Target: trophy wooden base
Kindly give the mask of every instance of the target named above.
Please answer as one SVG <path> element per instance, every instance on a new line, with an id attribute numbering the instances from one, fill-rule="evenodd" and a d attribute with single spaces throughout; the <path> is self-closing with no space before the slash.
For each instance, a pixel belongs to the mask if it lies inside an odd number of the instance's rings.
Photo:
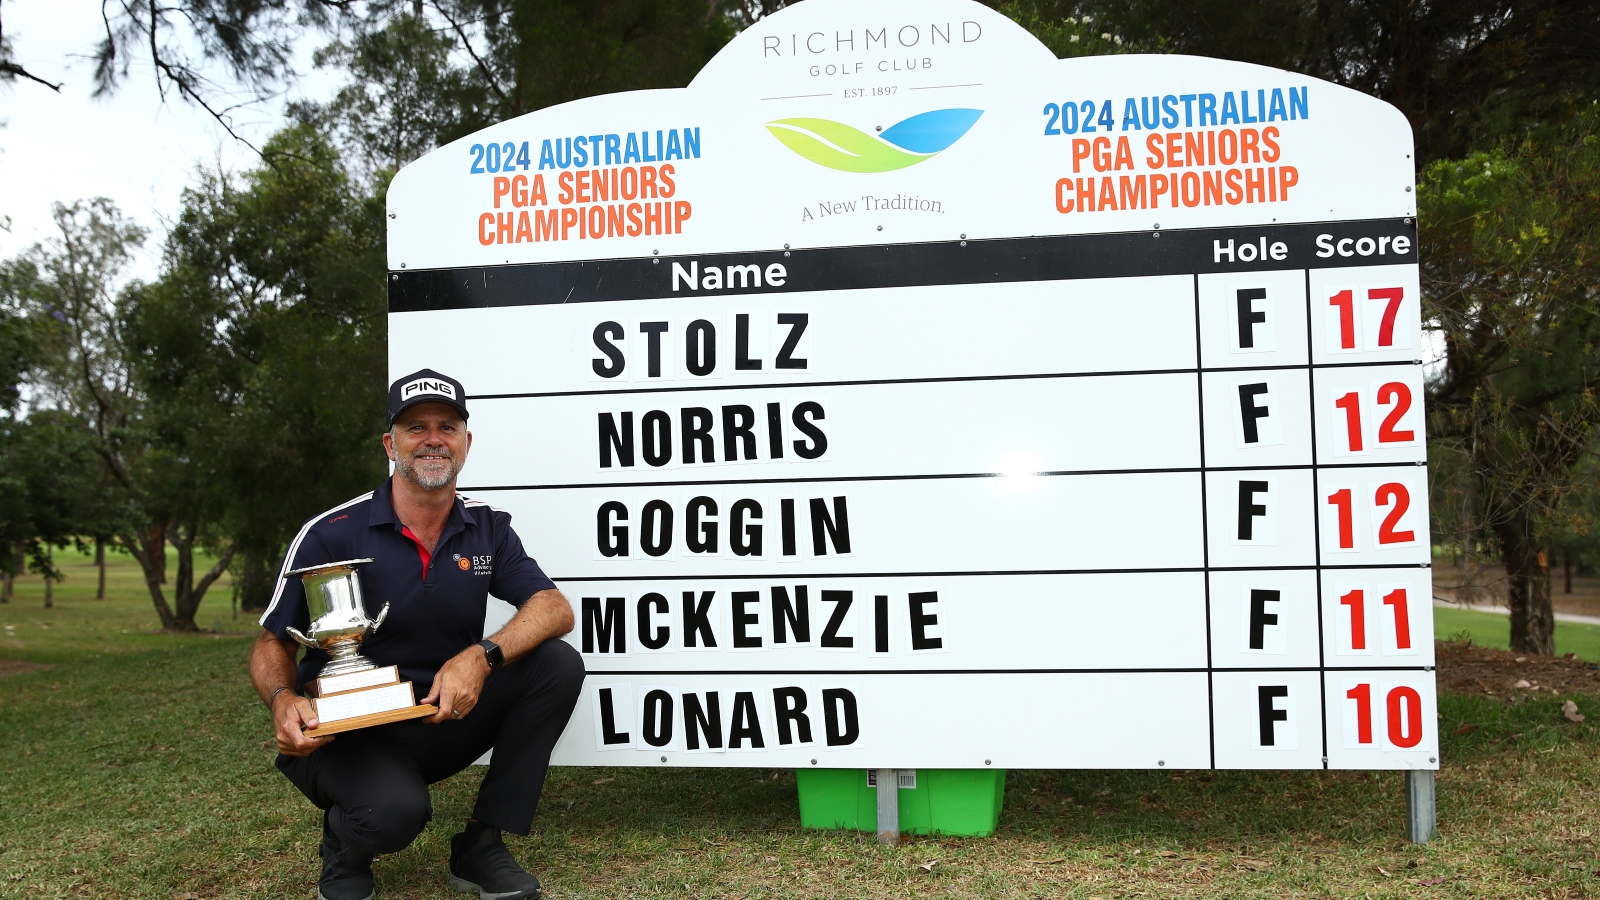
<path id="1" fill-rule="evenodd" d="M 439 710 L 431 704 L 417 705 L 411 682 L 399 682 L 397 667 L 389 666 L 340 675 L 328 676 L 318 679 L 318 696 L 312 700 L 319 720 L 318 727 L 304 731 L 307 736 L 315 738 L 389 723 L 435 715 Z"/>
<path id="2" fill-rule="evenodd" d="M 439 709 L 430 704 L 416 706 L 366 715 L 335 721 L 304 732 L 306 736 L 315 738 L 378 725 L 435 715 Z"/>

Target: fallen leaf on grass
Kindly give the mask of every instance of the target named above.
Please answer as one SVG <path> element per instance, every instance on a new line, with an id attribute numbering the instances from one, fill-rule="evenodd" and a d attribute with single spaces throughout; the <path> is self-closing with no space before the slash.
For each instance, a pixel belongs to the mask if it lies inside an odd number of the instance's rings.
<path id="1" fill-rule="evenodd" d="M 201 900 L 198 894 L 192 892 L 180 891 L 173 893 L 172 900 Z"/>
<path id="2" fill-rule="evenodd" d="M 1162 857 L 1172 858 L 1178 856 L 1177 852 L 1167 851 L 1158 851 L 1155 855 Z"/>
<path id="3" fill-rule="evenodd" d="M 1048 860 L 1030 859 L 1024 861 L 1028 863 L 1039 865 L 1057 865 L 1065 862 L 1067 858 L 1058 858 L 1056 859 Z"/>
<path id="4" fill-rule="evenodd" d="M 1581 870 L 1585 868 L 1585 864 L 1581 863 L 1569 863 L 1566 867 L 1570 870 Z"/>
<path id="5" fill-rule="evenodd" d="M 1514 688 L 1521 689 L 1526 689 L 1531 687 L 1530 681 L 1524 680 L 1518 680 L 1513 686 Z"/>
<path id="6" fill-rule="evenodd" d="M 1447 876 L 1443 876 L 1436 878 L 1423 880 L 1421 879 L 1413 879 L 1414 883 L 1420 885 L 1435 885 L 1443 883 L 1447 880 Z"/>
<path id="7" fill-rule="evenodd" d="M 1260 871 L 1270 867 L 1271 863 L 1267 861 L 1263 860 L 1244 858 L 1236 859 L 1234 864 L 1235 868 L 1253 871 Z"/>
<path id="8" fill-rule="evenodd" d="M 1479 726 L 1474 724 L 1465 724 L 1451 731 L 1451 734 L 1457 736 L 1469 733 L 1478 730 Z"/>
<path id="9" fill-rule="evenodd" d="M 616 779 L 607 777 L 609 778 L 604 778 L 596 779 L 592 781 L 592 785 L 600 785 L 608 783 L 613 781 Z"/>
<path id="10" fill-rule="evenodd" d="M 1583 722 L 1586 716 L 1578 711 L 1578 707 L 1574 701 L 1569 700 L 1564 703 L 1562 710 L 1564 717 L 1573 722 Z"/>
<path id="11" fill-rule="evenodd" d="M 917 868 L 925 874 L 931 874 L 939 861 L 937 860 L 930 860 L 925 863 L 919 864 Z"/>
<path id="12" fill-rule="evenodd" d="M 1380 866 L 1375 867 L 1379 873 L 1386 877 L 1393 877 L 1392 874 Z"/>

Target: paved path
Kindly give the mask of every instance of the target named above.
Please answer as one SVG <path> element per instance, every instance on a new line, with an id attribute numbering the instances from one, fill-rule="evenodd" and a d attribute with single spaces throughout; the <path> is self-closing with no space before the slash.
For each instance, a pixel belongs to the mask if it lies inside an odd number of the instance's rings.
<path id="1" fill-rule="evenodd" d="M 1490 605 L 1470 605 L 1446 600 L 1434 596 L 1434 606 L 1439 607 L 1509 616 L 1509 608 Z M 1600 625 L 1600 617 L 1561 613 L 1557 612 L 1555 616 L 1555 621 L 1593 625 Z"/>

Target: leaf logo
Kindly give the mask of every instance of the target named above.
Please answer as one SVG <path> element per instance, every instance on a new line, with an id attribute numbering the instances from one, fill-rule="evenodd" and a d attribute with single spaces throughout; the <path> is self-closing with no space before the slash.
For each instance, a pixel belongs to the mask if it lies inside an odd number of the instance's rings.
<path id="1" fill-rule="evenodd" d="M 767 123 L 766 127 L 780 142 L 799 155 L 817 164 L 840 171 L 860 173 L 877 173 L 906 168 L 931 158 L 955 143 L 973 126 L 982 114 L 982 110 L 957 108 L 930 111 L 907 118 L 876 135 L 868 134 L 848 125 L 830 120 L 809 117 L 782 119 Z"/>

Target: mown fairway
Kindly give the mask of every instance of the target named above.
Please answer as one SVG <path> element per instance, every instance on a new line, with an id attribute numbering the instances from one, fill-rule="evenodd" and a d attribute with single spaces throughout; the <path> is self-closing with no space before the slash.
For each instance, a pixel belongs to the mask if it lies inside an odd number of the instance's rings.
<path id="1" fill-rule="evenodd" d="M 1487 697 L 1440 696 L 1445 767 L 1440 776 L 1440 840 L 1421 848 L 1402 841 L 1402 777 L 1396 773 L 1011 772 L 1000 832 L 992 839 L 917 838 L 888 850 L 855 833 L 800 832 L 793 775 L 777 770 L 555 770 L 533 836 L 509 840 L 515 852 L 546 881 L 549 897 L 1004 897 L 1581 897 L 1600 892 L 1593 834 L 1599 819 L 1600 701 L 1576 697 L 1589 722 L 1572 723 L 1560 715 L 1565 696 L 1505 704 Z M 52 610 L 44 610 L 38 580 L 22 583 L 17 600 L 0 612 L 0 729 L 0 897 L 312 897 L 319 815 L 273 768 L 268 717 L 248 686 L 244 665 L 254 622 L 231 618 L 226 583 L 207 600 L 198 621 L 235 633 L 183 637 L 151 633 L 154 617 L 131 562 L 114 557 L 111 600 L 94 601 L 92 568 L 74 563 Z M 377 863 L 380 897 L 451 897 L 442 875 L 448 840 L 469 809 L 478 776 L 470 772 L 435 789 L 435 822 L 411 848 Z M 1162 716 L 1161 698 L 1152 697 L 1140 715 Z"/>

